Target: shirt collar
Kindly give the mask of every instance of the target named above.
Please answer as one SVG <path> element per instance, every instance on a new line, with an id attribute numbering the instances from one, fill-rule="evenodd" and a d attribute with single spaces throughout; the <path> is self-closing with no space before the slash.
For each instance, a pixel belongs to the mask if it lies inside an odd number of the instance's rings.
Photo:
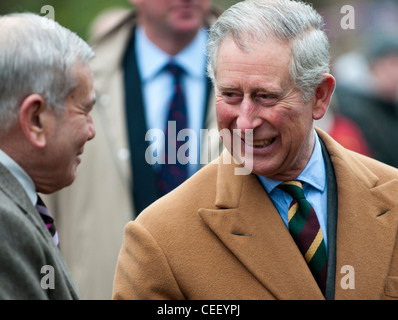
<path id="1" fill-rule="evenodd" d="M 201 29 L 191 43 L 176 55 L 172 57 L 160 49 L 147 38 L 145 31 L 143 27 L 136 27 L 136 50 L 138 63 L 143 81 L 148 81 L 155 77 L 172 58 L 175 63 L 180 65 L 185 71 L 188 74 L 195 77 L 203 77 L 203 70 L 205 70 L 206 64 L 206 56 L 203 51 L 206 46 L 207 38 L 207 33 L 206 29 Z M 192 63 L 193 60 L 196 63 Z"/>
<path id="2" fill-rule="evenodd" d="M 315 137 L 315 144 L 314 149 L 309 161 L 304 169 L 296 179 L 301 181 L 307 183 L 314 188 L 322 192 L 324 191 L 326 184 L 326 171 L 319 138 L 317 134 L 314 129 Z M 282 181 L 273 180 L 263 176 L 258 176 L 262 184 L 268 193 L 271 193 Z"/>
<path id="3" fill-rule="evenodd" d="M 0 148 L 0 161 L 11 173 L 18 181 L 22 186 L 26 192 L 33 205 L 35 205 L 37 201 L 37 195 L 34 182 L 26 172 L 22 168 L 22 167 L 3 151 Z"/>

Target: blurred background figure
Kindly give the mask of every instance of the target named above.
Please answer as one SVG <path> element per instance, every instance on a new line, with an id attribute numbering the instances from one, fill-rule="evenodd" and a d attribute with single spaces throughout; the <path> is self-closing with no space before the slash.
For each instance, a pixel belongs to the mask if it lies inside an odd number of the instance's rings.
<path id="1" fill-rule="evenodd" d="M 334 97 L 332 113 L 328 115 L 331 119 L 334 115 L 336 121 L 341 123 L 337 127 L 344 128 L 336 132 L 330 132 L 340 143 L 349 148 L 372 157 L 385 163 L 398 167 L 398 36 L 398 3 L 394 1 L 358 1 L 353 4 L 356 17 L 355 30 L 345 32 L 357 36 L 352 38 L 352 47 L 340 48 L 340 52 L 335 59 L 332 70 L 337 82 L 336 91 Z M 337 45 L 341 36 L 344 32 L 340 30 L 338 34 L 334 34 L 334 41 Z M 329 21 L 336 21 L 332 16 L 329 11 Z M 342 40 L 340 44 L 347 45 Z M 321 126 L 326 125 L 325 121 Z"/>
<path id="2" fill-rule="evenodd" d="M 342 79 L 336 89 L 336 95 L 341 113 L 356 123 L 361 130 L 369 146 L 371 156 L 393 166 L 398 167 L 398 120 L 398 38 L 394 38 L 384 34 L 380 34 L 371 38 L 367 47 L 361 52 L 354 52 L 344 55 L 337 60 L 335 66 L 336 79 Z"/>
<path id="3" fill-rule="evenodd" d="M 348 149 L 362 154 L 367 156 L 371 156 L 370 148 L 366 139 L 359 126 L 352 120 L 348 117 L 342 114 L 339 109 L 337 98 L 333 95 L 331 103 L 327 112 L 323 118 L 319 120 L 315 121 L 316 126 L 328 132 L 329 135 L 343 146 Z"/>
<path id="4" fill-rule="evenodd" d="M 199 150 L 207 150 L 204 154 L 218 156 L 220 141 L 216 125 L 213 90 L 206 73 L 206 56 L 207 28 L 218 14 L 213 8 L 210 0 L 189 1 L 185 0 L 130 0 L 135 9 L 108 11 L 94 21 L 91 30 L 93 48 L 96 54 L 96 60 L 93 65 L 98 104 L 93 116 L 97 129 L 97 142 L 86 148 L 82 166 L 75 186 L 62 191 L 46 200 L 57 218 L 67 212 L 68 219 L 59 219 L 58 228 L 61 239 L 63 253 L 83 299 L 111 299 L 114 272 L 126 222 L 133 219 L 146 207 L 169 190 L 161 190 L 158 178 L 164 165 L 150 163 L 152 153 L 148 152 L 150 144 L 157 144 L 156 152 L 162 152 L 169 141 L 167 137 L 161 141 L 152 141 L 147 134 L 152 129 L 164 131 L 167 125 L 169 107 L 176 91 L 184 96 L 177 104 L 184 100 L 186 109 L 184 128 L 190 128 L 195 135 L 189 138 L 189 153 L 198 156 L 186 166 L 185 179 L 196 172 L 202 163 L 208 163 L 210 159 L 200 162 Z M 181 81 L 176 89 L 174 75 L 165 67 L 171 62 L 183 71 L 179 77 Z M 200 129 L 213 129 L 214 138 L 200 139 Z"/>

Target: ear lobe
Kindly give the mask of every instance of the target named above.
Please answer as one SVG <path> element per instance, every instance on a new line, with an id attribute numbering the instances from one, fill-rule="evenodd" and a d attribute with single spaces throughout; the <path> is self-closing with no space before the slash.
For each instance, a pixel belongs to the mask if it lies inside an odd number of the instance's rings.
<path id="1" fill-rule="evenodd" d="M 22 131 L 27 139 L 37 148 L 44 148 L 46 144 L 46 139 L 44 122 L 45 115 L 44 113 L 46 109 L 46 103 L 40 95 L 36 94 L 32 94 L 25 98 L 21 105 L 19 121 L 21 126 Z"/>
<path id="2" fill-rule="evenodd" d="M 315 102 L 313 108 L 313 119 L 318 120 L 322 118 L 326 112 L 328 108 L 335 88 L 336 82 L 334 77 L 330 74 L 323 74 L 324 79 L 321 84 L 317 88 L 315 94 Z"/>

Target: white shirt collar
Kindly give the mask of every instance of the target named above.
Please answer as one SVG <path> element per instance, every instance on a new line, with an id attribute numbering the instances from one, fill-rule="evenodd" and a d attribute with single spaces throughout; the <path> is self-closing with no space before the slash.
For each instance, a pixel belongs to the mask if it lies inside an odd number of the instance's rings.
<path id="1" fill-rule="evenodd" d="M 22 168 L 22 167 L 3 151 L 0 148 L 0 161 L 11 173 L 18 181 L 22 186 L 26 192 L 33 205 L 35 205 L 37 201 L 37 195 L 35 185 L 33 181 L 30 177 Z"/>
<path id="2" fill-rule="evenodd" d="M 203 78 L 203 71 L 206 65 L 206 55 L 203 54 L 203 50 L 206 46 L 207 38 L 207 33 L 206 29 L 201 29 L 191 43 L 175 56 L 170 56 L 159 48 L 148 39 L 143 27 L 137 27 L 136 32 L 136 53 L 141 76 L 144 82 L 149 81 L 158 74 L 171 59 L 172 59 L 184 69 L 188 75 Z M 195 60 L 195 64 L 191 62 Z"/>

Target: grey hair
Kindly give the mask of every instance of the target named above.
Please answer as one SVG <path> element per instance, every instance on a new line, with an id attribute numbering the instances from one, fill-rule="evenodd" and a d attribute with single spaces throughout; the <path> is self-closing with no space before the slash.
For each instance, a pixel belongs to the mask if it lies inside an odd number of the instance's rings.
<path id="1" fill-rule="evenodd" d="M 239 48 L 246 52 L 258 42 L 264 43 L 271 40 L 290 43 L 292 51 L 292 56 L 289 68 L 290 75 L 294 85 L 303 95 L 303 99 L 306 103 L 312 98 L 318 85 L 322 82 L 324 73 L 329 73 L 330 67 L 329 41 L 323 29 L 323 19 L 312 6 L 301 1 L 279 0 L 247 0 L 235 4 L 224 12 L 210 29 L 207 51 L 208 57 L 208 75 L 215 83 L 217 54 L 219 47 L 223 41 L 231 37 Z"/>
<path id="2" fill-rule="evenodd" d="M 14 13 L 0 17 L 0 127 L 2 131 L 6 131 L 16 122 L 18 115 L 18 109 L 23 100 L 30 94 L 40 94 L 46 102 L 46 106 L 61 113 L 65 105 L 65 100 L 68 94 L 77 84 L 71 68 L 77 63 L 88 63 L 95 55 L 92 49 L 79 36 L 52 20 L 32 13 Z"/>

